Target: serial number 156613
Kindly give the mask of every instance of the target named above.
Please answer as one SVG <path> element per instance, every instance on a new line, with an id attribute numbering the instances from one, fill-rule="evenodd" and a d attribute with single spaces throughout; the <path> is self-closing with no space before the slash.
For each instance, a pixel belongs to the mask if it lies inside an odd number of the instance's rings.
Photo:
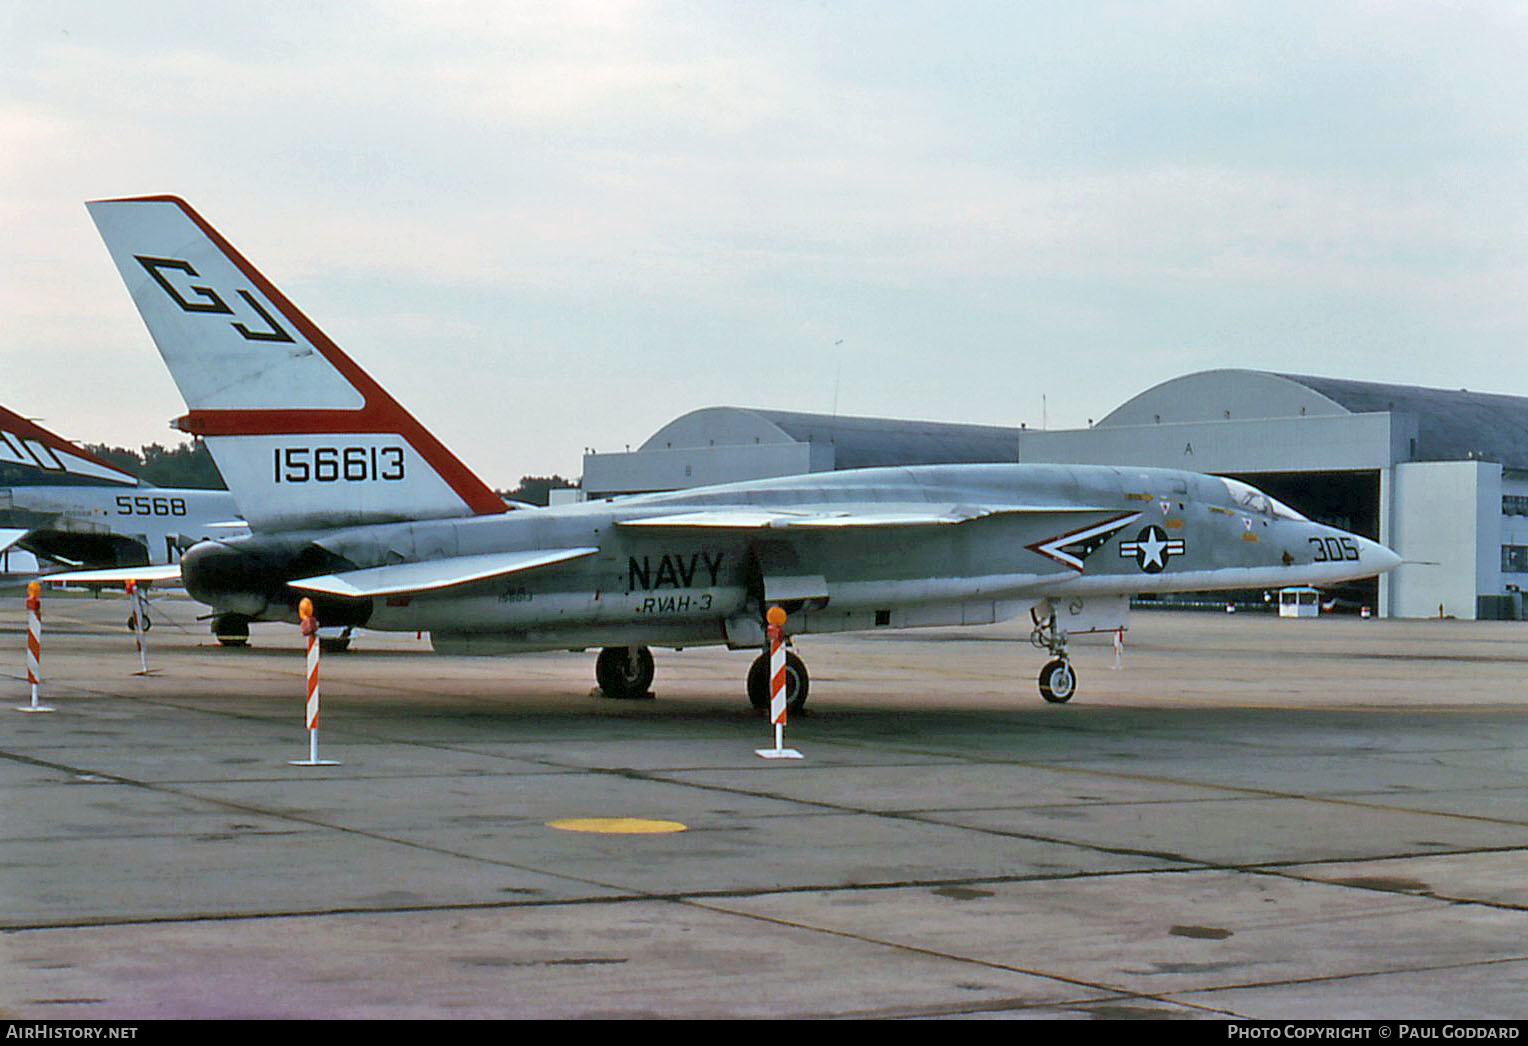
<path id="1" fill-rule="evenodd" d="M 401 446 L 350 446 L 290 447 L 276 448 L 273 452 L 274 481 L 278 484 L 384 481 L 399 481 L 405 478 L 405 454 Z"/>

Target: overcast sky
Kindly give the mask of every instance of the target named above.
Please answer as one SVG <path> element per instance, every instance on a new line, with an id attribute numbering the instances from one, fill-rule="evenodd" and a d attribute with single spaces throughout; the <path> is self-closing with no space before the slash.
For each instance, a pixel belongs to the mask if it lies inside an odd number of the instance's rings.
<path id="1" fill-rule="evenodd" d="M 1505 3 L 1120 3 L 650 2 L 213 3 L 0 1 L 0 402 L 76 440 L 134 446 L 177 438 L 165 423 L 185 410 L 82 207 L 86 199 L 168 191 L 185 197 L 488 483 L 505 488 L 527 473 L 580 473 L 582 449 L 622 450 L 689 409 L 722 404 L 1014 425 L 1082 426 L 1155 383 L 1199 369 L 1241 367 L 1528 395 L 1528 7 Z"/>

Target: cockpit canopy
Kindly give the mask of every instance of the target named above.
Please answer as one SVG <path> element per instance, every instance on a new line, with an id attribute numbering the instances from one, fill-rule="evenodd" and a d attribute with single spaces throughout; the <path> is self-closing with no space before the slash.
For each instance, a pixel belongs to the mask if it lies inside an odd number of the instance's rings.
<path id="1" fill-rule="evenodd" d="M 1274 518 L 1308 522 L 1307 518 L 1286 505 L 1250 485 L 1234 479 L 1220 478 L 1231 498 L 1232 503 L 1244 511 L 1251 512 Z"/>

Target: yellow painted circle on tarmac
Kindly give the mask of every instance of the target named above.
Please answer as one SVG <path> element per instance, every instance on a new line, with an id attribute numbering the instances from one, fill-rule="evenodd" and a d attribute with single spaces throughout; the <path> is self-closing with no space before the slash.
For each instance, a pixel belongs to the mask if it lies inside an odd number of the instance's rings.
<path id="1" fill-rule="evenodd" d="M 674 821 L 628 818 L 574 818 L 555 820 L 547 823 L 548 827 L 565 831 L 604 834 L 635 835 L 675 833 L 685 831 L 688 826 Z"/>

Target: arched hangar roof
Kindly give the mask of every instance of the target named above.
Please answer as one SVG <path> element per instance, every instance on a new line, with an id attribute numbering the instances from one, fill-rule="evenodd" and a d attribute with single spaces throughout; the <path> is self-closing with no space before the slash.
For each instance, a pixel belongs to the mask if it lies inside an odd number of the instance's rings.
<path id="1" fill-rule="evenodd" d="M 830 444 L 834 450 L 834 467 L 840 469 L 900 465 L 1019 461 L 1019 429 L 954 423 L 828 415 L 739 407 L 712 407 L 689 412 L 662 427 L 640 447 L 643 451 L 712 445 L 723 446 L 778 443 Z"/>
<path id="2" fill-rule="evenodd" d="M 1488 460 L 1515 468 L 1528 468 L 1528 397 L 1233 369 L 1197 372 L 1164 382 L 1135 396 L 1098 422 L 1099 427 L 1227 420 L 1243 420 L 1385 412 L 1410 414 L 1417 419 L 1417 443 L 1412 459 L 1422 461 Z"/>
<path id="3" fill-rule="evenodd" d="M 1528 397 L 1236 369 L 1219 369 L 1193 373 L 1168 380 L 1132 397 L 1098 422 L 1096 427 L 1335 416 L 1384 412 L 1409 415 L 1416 419 L 1417 442 L 1407 457 L 1419 461 L 1489 460 L 1516 469 L 1528 469 Z M 642 445 L 641 450 L 803 443 L 833 449 L 826 467 L 839 469 L 898 465 L 1020 461 L 1022 429 L 957 423 L 830 415 L 731 406 L 697 409 L 665 424 Z"/>

